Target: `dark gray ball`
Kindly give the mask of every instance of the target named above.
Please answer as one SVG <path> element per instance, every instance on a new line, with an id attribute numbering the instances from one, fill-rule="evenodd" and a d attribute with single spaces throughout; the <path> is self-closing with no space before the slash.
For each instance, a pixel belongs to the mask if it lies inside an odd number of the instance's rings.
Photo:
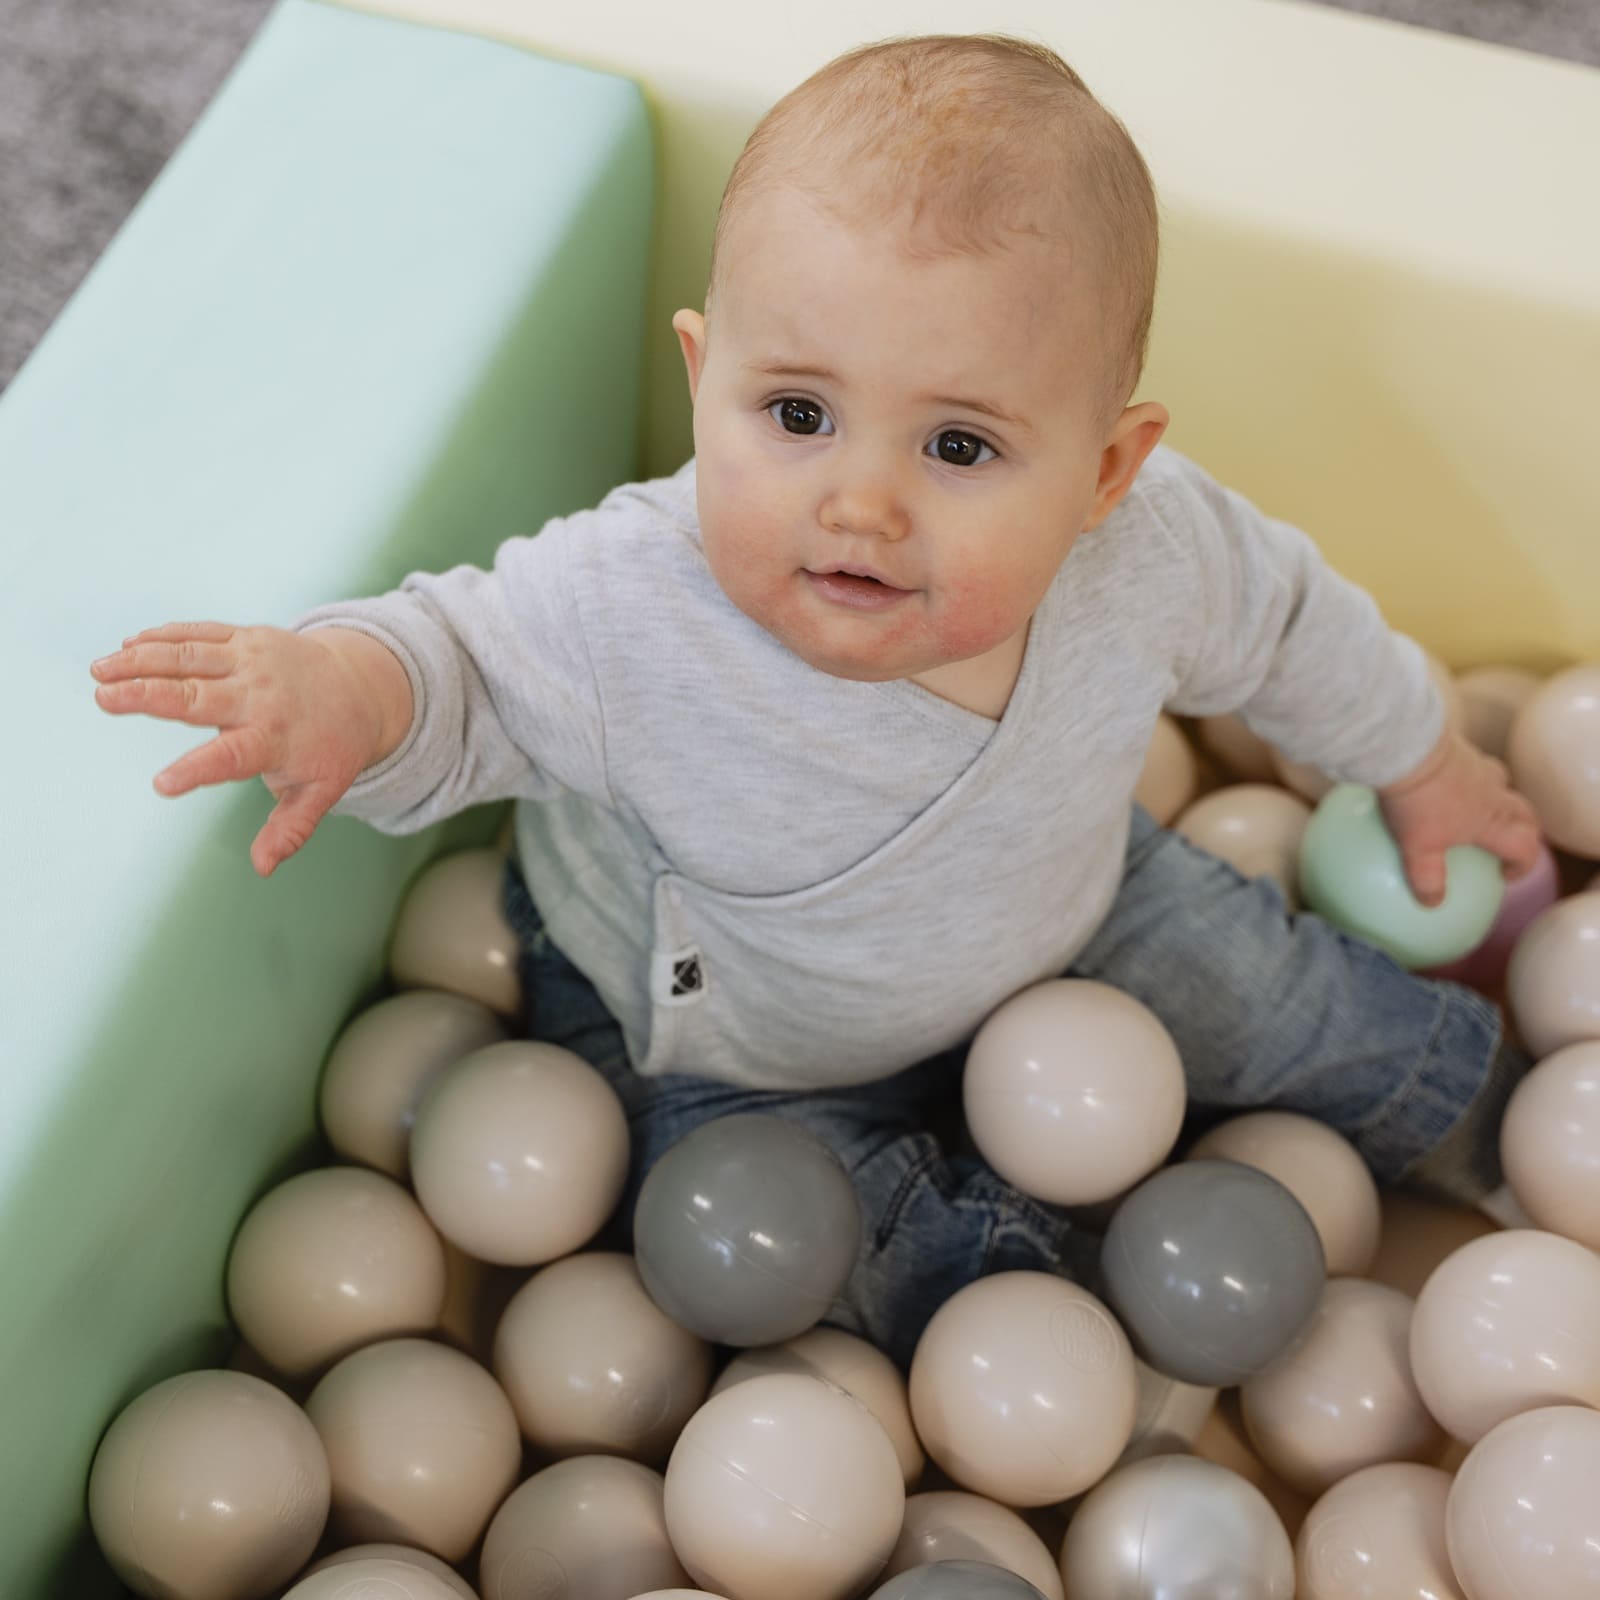
<path id="1" fill-rule="evenodd" d="M 851 1179 L 831 1150 L 805 1128 L 779 1118 L 754 1113 L 712 1119 L 684 1136 L 658 1159 L 641 1186 L 634 1214 L 634 1249 L 641 1278 L 655 1302 L 677 1323 L 711 1342 L 750 1347 L 784 1341 L 808 1330 L 829 1312 L 856 1263 L 861 1233 L 860 1205 Z"/>
<path id="2" fill-rule="evenodd" d="M 1316 1313 L 1326 1276 L 1321 1240 L 1307 1211 L 1285 1186 L 1257 1169 L 1226 1160 L 1193 1160 L 1162 1169 L 1132 1191 L 1116 1209 L 1100 1251 L 1104 1291 L 1141 1358 L 1161 1373 L 1190 1384 L 1234 1387 L 1264 1368 L 1296 1342 Z"/>
<path id="3" fill-rule="evenodd" d="M 907 1569 L 871 1594 L 868 1600 L 1045 1600 L 1035 1586 L 1006 1569 L 986 1563 L 966 1561 L 945 1561 Z"/>

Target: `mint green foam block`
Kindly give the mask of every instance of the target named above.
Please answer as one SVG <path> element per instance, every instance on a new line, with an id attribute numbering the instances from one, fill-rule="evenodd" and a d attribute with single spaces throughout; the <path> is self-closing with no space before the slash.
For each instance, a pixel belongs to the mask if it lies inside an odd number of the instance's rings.
<path id="1" fill-rule="evenodd" d="M 407 840 L 334 819 L 268 882 L 255 877 L 246 853 L 272 802 L 259 780 L 163 800 L 150 786 L 156 772 L 210 731 L 100 712 L 87 667 L 137 629 L 184 618 L 280 624 L 316 602 L 391 588 L 410 570 L 489 561 L 498 542 L 586 504 L 638 473 L 644 309 L 655 177 L 649 118 L 637 85 L 486 40 L 301 0 L 280 0 L 233 73 L 0 401 L 0 660 L 7 691 L 0 1042 L 0 1593 L 9 1599 L 118 1592 L 85 1533 L 84 1489 L 94 1446 L 116 1409 L 156 1379 L 226 1355 L 222 1267 L 236 1222 L 269 1182 L 315 1156 L 315 1083 L 330 1044 L 354 1011 L 383 992 L 385 943 L 406 884 L 440 849 L 487 840 L 504 809 L 492 806 Z"/>

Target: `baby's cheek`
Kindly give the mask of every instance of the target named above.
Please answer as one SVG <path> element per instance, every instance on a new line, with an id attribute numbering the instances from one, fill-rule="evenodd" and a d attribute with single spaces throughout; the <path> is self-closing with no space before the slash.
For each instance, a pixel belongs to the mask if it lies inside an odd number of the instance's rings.
<path id="1" fill-rule="evenodd" d="M 965 659 L 993 649 L 1014 635 L 1027 621 L 1032 609 L 1026 600 L 1000 587 L 987 584 L 968 584 L 947 591 L 932 618 L 934 642 L 942 657 L 950 660 Z"/>

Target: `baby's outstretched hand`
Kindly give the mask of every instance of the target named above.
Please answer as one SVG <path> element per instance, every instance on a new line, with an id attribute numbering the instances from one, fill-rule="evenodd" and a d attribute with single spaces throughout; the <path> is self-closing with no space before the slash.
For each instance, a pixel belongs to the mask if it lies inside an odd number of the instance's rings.
<path id="1" fill-rule="evenodd" d="M 384 652 L 378 641 L 342 630 L 291 631 L 267 626 L 235 626 L 214 622 L 183 622 L 145 630 L 125 640 L 122 649 L 92 664 L 97 704 L 111 714 L 139 713 L 219 729 L 218 736 L 186 753 L 156 776 L 154 786 L 161 795 L 178 796 L 199 786 L 262 777 L 278 803 L 251 845 L 251 861 L 263 878 L 306 843 L 320 821 L 364 767 L 380 756 L 388 733 L 383 704 L 373 694 L 357 652 L 368 647 Z"/>
<path id="2" fill-rule="evenodd" d="M 1537 819 L 1529 800 L 1510 787 L 1506 764 L 1481 752 L 1460 734 L 1449 731 L 1419 767 L 1395 784 L 1377 791 L 1386 823 L 1398 846 L 1412 891 L 1423 905 L 1434 908 L 1443 900 L 1446 882 L 1445 851 L 1457 845 L 1477 845 L 1501 858 L 1509 878 L 1519 877 L 1537 863 L 1540 834 Z"/>

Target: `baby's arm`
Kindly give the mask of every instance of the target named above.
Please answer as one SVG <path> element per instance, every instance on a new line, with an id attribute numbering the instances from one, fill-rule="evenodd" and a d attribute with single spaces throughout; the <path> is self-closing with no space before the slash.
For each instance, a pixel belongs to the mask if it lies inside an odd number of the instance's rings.
<path id="1" fill-rule="evenodd" d="M 189 622 L 144 630 L 92 666 L 98 704 L 112 714 L 140 713 L 219 729 L 217 737 L 183 755 L 153 780 L 159 793 L 175 797 L 203 785 L 261 777 L 278 803 L 253 842 L 250 859 L 264 877 L 305 844 L 321 820 L 363 769 L 385 759 L 403 740 L 412 717 L 412 695 L 405 669 L 382 644 L 360 632 L 331 628 L 300 634 L 273 627 L 238 627 L 216 622 Z"/>
<path id="2" fill-rule="evenodd" d="M 1499 856 L 1513 874 L 1532 867 L 1538 844 L 1532 807 L 1509 787 L 1505 768 L 1444 727 L 1444 706 L 1416 643 L 1389 628 L 1371 595 L 1327 566 L 1309 534 L 1265 514 L 1185 458 L 1177 458 L 1182 481 L 1160 495 L 1184 556 L 1192 563 L 1195 606 L 1171 709 L 1197 715 L 1236 710 L 1249 727 L 1296 761 L 1311 763 L 1334 777 L 1376 788 L 1418 899 L 1433 905 L 1443 896 L 1445 850 L 1457 844 L 1478 844 Z"/>

